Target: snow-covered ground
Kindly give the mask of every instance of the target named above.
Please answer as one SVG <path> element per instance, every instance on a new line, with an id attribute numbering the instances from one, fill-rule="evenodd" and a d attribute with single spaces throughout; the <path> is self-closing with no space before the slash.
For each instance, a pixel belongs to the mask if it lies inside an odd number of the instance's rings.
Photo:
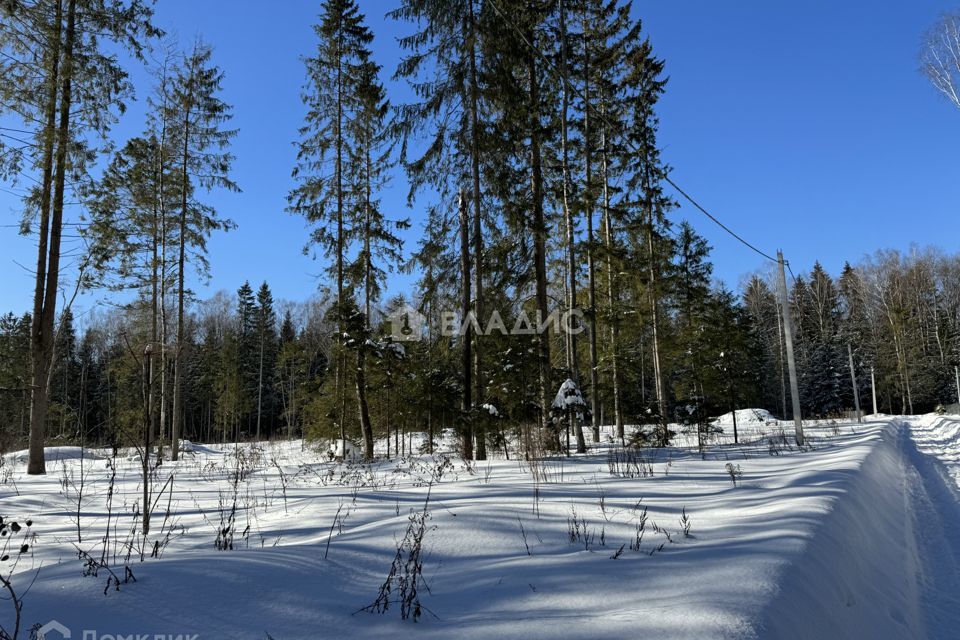
<path id="1" fill-rule="evenodd" d="M 877 416 L 864 424 L 825 424 L 808 428 L 809 446 L 802 451 L 788 443 L 793 426 L 746 422 L 739 446 L 726 431 L 705 453 L 681 447 L 630 454 L 612 444 L 609 431 L 588 455 L 549 459 L 534 465 L 511 459 L 467 464 L 451 455 L 416 456 L 364 465 L 334 463 L 299 442 L 267 443 L 260 447 L 193 446 L 179 463 L 166 462 L 156 471 L 153 524 L 146 542 L 132 531 L 142 495 L 138 457 L 130 453 L 117 458 L 111 510 L 107 508 L 112 471 L 107 451 L 51 449 L 47 477 L 24 476 L 22 454 L 10 454 L 0 469 L 0 516 L 23 523 L 30 518 L 29 550 L 19 561 L 12 582 L 24 592 L 24 627 L 57 619 L 74 635 L 195 634 L 201 639 L 386 637 L 406 632 L 430 638 L 723 638 L 950 638 L 960 626 L 958 472 L 960 418 L 930 416 L 909 420 Z M 427 504 L 428 517 L 423 538 L 420 622 L 401 620 L 400 581 L 395 581 L 386 613 L 362 611 L 375 602 L 411 520 Z M 122 582 L 107 589 L 108 569 L 86 576 L 78 548 L 99 561 L 106 543 L 108 563 Z M 232 511 L 236 497 L 232 551 L 215 548 Z M 0 623 L 10 625 L 10 602 L 0 601 Z M 137 581 L 123 582 L 125 558 L 133 543 L 128 563 Z"/>

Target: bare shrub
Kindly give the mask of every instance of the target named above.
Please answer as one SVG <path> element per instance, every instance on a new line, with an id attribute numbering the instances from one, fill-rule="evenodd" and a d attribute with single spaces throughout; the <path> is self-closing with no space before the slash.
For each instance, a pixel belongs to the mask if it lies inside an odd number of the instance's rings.
<path id="1" fill-rule="evenodd" d="M 13 574 L 19 563 L 30 553 L 30 543 L 26 541 L 32 539 L 31 531 L 32 521 L 27 519 L 22 526 L 18 521 L 7 521 L 0 515 L 0 535 L 3 539 L 3 543 L 0 549 L 0 590 L 6 591 L 6 597 L 13 611 L 13 628 L 9 629 L 0 624 L 0 640 L 17 640 L 20 631 L 23 602 L 23 593 L 17 590 L 13 583 Z"/>
<path id="2" fill-rule="evenodd" d="M 655 474 L 652 465 L 639 449 L 631 447 L 614 447 L 607 450 L 607 464 L 609 474 L 614 477 L 626 478 L 651 477 Z"/>
<path id="3" fill-rule="evenodd" d="M 691 521 L 683 506 L 680 519 L 681 531 L 684 538 L 690 538 Z"/>
<path id="4" fill-rule="evenodd" d="M 737 485 L 737 481 L 742 477 L 742 472 L 739 464 L 735 465 L 728 462 L 725 466 L 726 471 L 729 476 L 734 487 L 738 486 Z"/>

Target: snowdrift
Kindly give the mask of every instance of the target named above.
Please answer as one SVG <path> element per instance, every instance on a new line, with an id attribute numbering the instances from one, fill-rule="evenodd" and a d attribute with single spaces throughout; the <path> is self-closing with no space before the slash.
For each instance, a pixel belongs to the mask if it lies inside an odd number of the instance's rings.
<path id="1" fill-rule="evenodd" d="M 736 410 L 736 420 L 738 426 L 757 425 L 774 425 L 778 422 L 777 418 L 768 411 L 764 409 L 755 409 L 750 408 Z M 715 425 L 724 427 L 728 426 L 732 427 L 734 422 L 733 417 L 735 412 L 729 412 L 712 420 L 711 423 Z"/>

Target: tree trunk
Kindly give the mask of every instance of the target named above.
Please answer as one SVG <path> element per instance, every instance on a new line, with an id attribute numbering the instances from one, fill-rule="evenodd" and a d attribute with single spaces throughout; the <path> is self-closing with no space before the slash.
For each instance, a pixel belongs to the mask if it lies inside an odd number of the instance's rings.
<path id="1" fill-rule="evenodd" d="M 587 239 L 586 244 L 589 313 L 587 314 L 590 363 L 591 424 L 595 435 L 599 435 L 599 403 L 598 360 L 596 328 L 596 296 L 594 250 L 592 152 L 590 107 L 585 107 L 584 112 L 584 136 L 585 186 L 584 196 Z M 584 78 L 584 96 L 585 104 L 590 105 L 590 66 L 589 47 L 585 47 Z"/>
<path id="2" fill-rule="evenodd" d="M 658 325 L 659 306 L 657 286 L 657 269 L 655 263 L 655 251 L 653 239 L 654 209 L 652 194 L 653 187 L 649 168 L 647 168 L 646 193 L 648 214 L 647 235 L 649 287 L 652 335 L 652 352 L 654 381 L 658 410 L 658 419 L 657 442 L 658 446 L 666 446 L 668 442 L 664 395 L 659 350 Z"/>
<path id="3" fill-rule="evenodd" d="M 41 196 L 41 217 L 33 317 L 31 328 L 32 384 L 29 449 L 27 473 L 32 474 L 45 474 L 44 446 L 49 394 L 49 374 L 54 346 L 54 328 L 58 282 L 67 148 L 69 144 L 69 134 L 76 8 L 76 0 L 69 0 L 67 22 L 63 51 L 62 90 L 60 97 L 60 117 L 58 129 L 55 133 L 57 88 L 59 79 L 59 55 L 62 9 L 58 1 L 55 16 L 56 25 L 51 32 L 56 44 L 50 54 L 44 145 L 44 166 Z M 55 160 L 52 155 L 56 145 Z M 51 203 L 51 183 L 53 194 Z"/>
<path id="4" fill-rule="evenodd" d="M 258 382 L 257 413 L 256 434 L 256 441 L 261 442 L 262 401 L 263 381 L 264 342 L 264 327 L 261 325 L 260 330 L 259 357 Z"/>
<path id="5" fill-rule="evenodd" d="M 344 291 L 344 195 L 342 167 L 343 145 L 343 79 L 342 60 L 338 58 L 337 65 L 337 83 L 336 90 L 337 112 L 334 135 L 336 152 L 335 165 L 336 198 L 337 202 L 336 255 L 337 316 L 338 344 L 336 379 L 336 391 L 338 395 L 339 407 L 338 419 L 340 424 L 340 434 L 342 453 L 346 455 L 345 433 L 346 411 L 346 355 L 344 351 L 344 332 L 343 313 Z M 339 49 L 343 50 L 341 41 Z"/>
<path id="6" fill-rule="evenodd" d="M 469 42 L 470 52 L 469 56 L 471 167 L 473 212 L 473 253 L 475 277 L 475 311 L 478 322 L 484 321 L 483 264 L 483 249 L 484 245 L 482 231 L 478 114 L 479 106 L 479 89 L 476 66 L 476 50 L 477 46 L 476 23 L 473 0 L 469 0 L 469 25 L 470 37 Z M 478 405 L 485 400 L 485 387 L 481 367 L 480 333 L 475 335 L 473 355 L 474 359 L 474 379 L 476 387 L 474 403 Z M 475 428 L 476 460 L 486 460 L 486 437 L 483 420 L 479 420 Z"/>
<path id="7" fill-rule="evenodd" d="M 184 336 L 186 247 L 187 239 L 187 218 L 189 177 L 188 173 L 189 151 L 189 144 L 191 133 L 191 109 L 188 105 L 184 119 L 181 179 L 181 195 L 179 225 L 177 305 L 177 327 L 174 360 L 173 399 L 171 427 L 171 460 L 178 461 L 180 426 L 183 411 L 182 386 L 182 363 Z M 161 427 L 161 437 L 158 443 L 158 464 L 162 461 L 163 440 Z M 191 75 L 195 71 L 191 68 Z"/>
<path id="8" fill-rule="evenodd" d="M 366 334 L 370 329 L 369 321 L 372 290 L 371 224 L 370 216 L 372 207 L 371 194 L 371 170 L 370 147 L 372 137 L 367 130 L 367 147 L 365 155 L 365 217 L 364 240 L 365 261 L 364 270 L 364 335 L 357 339 L 358 345 L 357 349 L 355 379 L 358 410 L 362 436 L 364 443 L 364 458 L 369 461 L 373 459 L 374 453 L 373 431 L 369 413 L 368 399 L 366 393 L 365 370 L 365 346 Z"/>
<path id="9" fill-rule="evenodd" d="M 166 386 L 167 353 L 166 348 L 168 338 L 166 310 L 167 270 L 167 242 L 168 236 L 166 207 L 164 198 L 165 194 L 165 167 L 164 155 L 166 148 L 167 117 L 167 92 L 166 61 L 165 59 L 161 81 L 161 128 L 157 153 L 157 160 L 155 206 L 157 210 L 159 233 L 158 241 L 160 249 L 159 268 L 154 270 L 154 321 L 151 350 L 156 348 L 159 321 L 160 356 L 159 361 L 160 371 L 159 408 L 153 397 L 156 377 L 154 371 L 155 359 L 151 356 L 151 420 L 147 426 L 150 431 L 148 440 L 154 438 L 159 430 L 163 430 L 166 420 L 166 407 L 167 403 Z M 156 311 L 159 297 L 159 312 Z M 154 256 L 156 261 L 156 241 Z"/>
<path id="10" fill-rule="evenodd" d="M 356 367 L 355 376 L 356 390 L 358 401 L 358 408 L 361 431 L 364 443 L 364 458 L 368 461 L 372 460 L 374 455 L 374 447 L 373 432 L 371 423 L 366 395 L 365 368 L 365 346 L 361 344 L 356 351 Z"/>
<path id="11" fill-rule="evenodd" d="M 561 62 L 562 84 L 561 107 L 562 204 L 566 229 L 568 281 L 567 294 L 568 311 L 571 318 L 577 306 L 577 275 L 575 249 L 575 225 L 569 201 L 571 196 L 568 127 L 569 93 L 566 18 L 565 4 L 560 0 L 559 5 L 559 20 L 561 44 Z M 565 333 L 567 349 L 567 364 L 571 379 L 579 386 L 579 367 L 576 334 L 568 329 Z M 578 453 L 586 453 L 586 445 L 581 424 L 577 417 L 577 412 L 573 410 L 569 412 L 569 427 L 576 435 Z M 570 329 L 568 320 L 566 328 Z"/>
<path id="12" fill-rule="evenodd" d="M 606 128 L 604 124 L 601 133 L 602 163 L 601 167 L 603 184 L 603 215 L 604 239 L 606 251 L 607 293 L 609 312 L 611 348 L 612 386 L 616 435 L 623 445 L 625 438 L 624 427 L 621 403 L 621 396 L 619 362 L 619 293 L 617 287 L 613 254 L 613 241 L 612 224 L 610 214 L 610 204 Z M 598 425 L 593 427 L 594 442 L 599 442 L 600 436 Z"/>
<path id="13" fill-rule="evenodd" d="M 538 317 L 537 322 L 538 329 L 549 315 L 547 290 L 548 286 L 546 264 L 546 226 L 545 222 L 541 149 L 539 79 L 537 65 L 537 52 L 532 50 L 528 54 L 528 76 L 529 86 L 531 177 L 532 199 L 532 230 L 534 238 L 534 266 Z M 535 334 L 537 347 L 539 378 L 540 427 L 544 430 L 553 428 L 550 414 L 551 368 L 549 334 L 545 335 L 538 330 Z M 527 34 L 528 41 L 535 47 L 535 29 L 529 28 Z M 553 446 L 560 450 L 559 431 L 553 430 Z"/>
<path id="14" fill-rule="evenodd" d="M 463 188 L 459 193 L 459 215 L 461 242 L 461 305 L 464 329 L 460 338 L 462 345 L 462 363 L 463 391 L 461 403 L 461 418 L 463 422 L 461 433 L 463 459 L 469 460 L 473 458 L 472 415 L 472 386 L 471 331 L 472 323 L 470 319 L 471 306 L 470 247 L 468 230 L 469 226 L 467 207 Z"/>

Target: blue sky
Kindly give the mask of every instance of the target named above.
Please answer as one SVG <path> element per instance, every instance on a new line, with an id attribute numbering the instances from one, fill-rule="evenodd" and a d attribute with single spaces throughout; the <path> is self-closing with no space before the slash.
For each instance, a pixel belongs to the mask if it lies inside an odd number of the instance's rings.
<path id="1" fill-rule="evenodd" d="M 957 178 L 960 112 L 940 97 L 918 70 L 920 38 L 942 12 L 957 6 L 932 0 L 770 2 L 766 0 L 635 0 L 634 8 L 671 77 L 661 107 L 661 143 L 674 180 L 720 219 L 769 253 L 781 247 L 798 273 L 819 260 L 832 272 L 876 249 L 934 244 L 951 253 L 960 249 L 960 182 Z M 215 58 L 226 72 L 224 98 L 235 106 L 235 176 L 242 194 L 214 194 L 210 200 L 239 227 L 210 241 L 211 280 L 193 285 L 200 298 L 220 289 L 233 291 L 245 280 L 268 281 L 278 299 L 303 300 L 316 291 L 323 262 L 300 254 L 308 232 L 304 221 L 284 212 L 297 133 L 304 112 L 298 96 L 305 75 L 299 57 L 312 51 L 315 41 L 310 25 L 315 22 L 320 3 L 289 0 L 282 2 L 161 0 L 156 22 L 188 43 L 199 34 L 215 47 Z M 36 261 L 32 239 L 17 236 L 20 202 L 0 190 L 0 312 L 26 310 L 30 304 L 33 279 L 23 267 Z M 762 260 L 685 204 L 672 216 L 689 219 L 714 247 L 715 276 L 735 288 L 746 274 L 766 267 Z M 388 81 L 401 54 L 395 39 L 411 30 L 384 17 L 397 0 L 370 0 L 360 3 L 376 36 L 375 51 L 394 103 L 408 97 L 406 86 Z M 407 246 L 412 249 L 422 227 L 422 206 L 406 210 L 406 183 L 400 175 L 383 195 L 384 210 L 413 218 Z M 133 105 L 113 133 L 121 141 L 142 130 L 143 102 Z M 411 293 L 412 276 L 392 277 L 390 293 Z M 133 75 L 142 99 L 149 90 L 149 79 L 137 68 Z M 84 297 L 80 304 L 89 309 L 104 293 Z"/>

